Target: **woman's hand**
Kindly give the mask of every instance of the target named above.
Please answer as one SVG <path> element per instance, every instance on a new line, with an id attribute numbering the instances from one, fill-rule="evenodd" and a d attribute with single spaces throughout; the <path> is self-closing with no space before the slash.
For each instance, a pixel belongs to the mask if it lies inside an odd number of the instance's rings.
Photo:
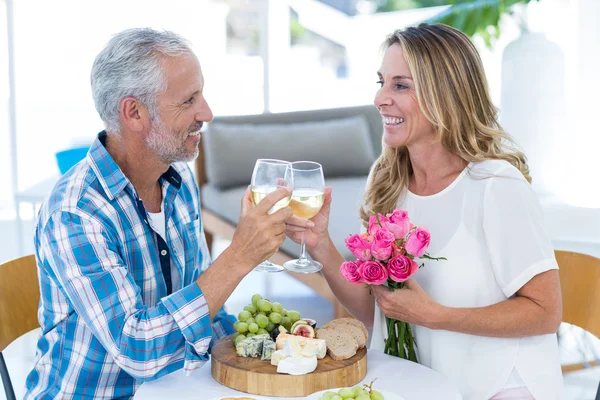
<path id="1" fill-rule="evenodd" d="M 328 228 L 332 187 L 326 187 L 324 191 L 325 196 L 323 205 L 318 214 L 309 220 L 302 219 L 295 217 L 286 220 L 286 235 L 296 243 L 300 243 L 302 239 L 302 235 L 304 232 L 306 246 L 308 250 L 313 250 L 319 245 L 329 243 L 329 235 Z"/>
<path id="2" fill-rule="evenodd" d="M 428 294 L 412 279 L 405 281 L 405 286 L 401 289 L 390 291 L 386 286 L 372 286 L 372 290 L 379 308 L 386 316 L 397 320 L 431 328 L 435 328 L 435 321 L 443 310 L 441 305 L 430 298 Z"/>

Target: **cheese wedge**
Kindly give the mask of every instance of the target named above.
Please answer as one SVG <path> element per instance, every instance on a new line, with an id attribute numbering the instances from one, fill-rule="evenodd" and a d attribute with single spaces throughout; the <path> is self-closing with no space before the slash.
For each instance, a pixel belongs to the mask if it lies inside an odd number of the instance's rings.
<path id="1" fill-rule="evenodd" d="M 322 359 L 325 357 L 327 349 L 325 340 L 308 338 L 282 333 L 276 338 L 276 350 L 284 350 L 289 338 L 292 343 L 290 344 L 291 352 L 289 355 L 295 354 L 299 354 L 303 356 L 309 356 L 316 355 L 318 359 Z"/>
<path id="2" fill-rule="evenodd" d="M 292 375 L 302 375 L 307 374 L 314 371 L 317 367 L 317 356 L 307 357 L 301 357 L 288 357 L 280 360 L 277 368 L 277 373 L 284 373 Z"/>

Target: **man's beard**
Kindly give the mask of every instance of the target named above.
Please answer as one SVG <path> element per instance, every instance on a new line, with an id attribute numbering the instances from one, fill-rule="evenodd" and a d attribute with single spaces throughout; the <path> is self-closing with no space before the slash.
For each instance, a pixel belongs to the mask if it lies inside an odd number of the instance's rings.
<path id="1" fill-rule="evenodd" d="M 187 135 L 182 138 L 180 134 L 172 130 L 157 116 L 153 122 L 149 133 L 146 139 L 146 143 L 149 148 L 156 153 L 162 163 L 169 165 L 175 162 L 189 162 L 195 159 L 199 153 L 197 145 L 193 150 L 189 150 L 186 144 Z M 188 133 L 199 131 L 202 126 L 201 122 L 192 126 L 188 129 Z"/>

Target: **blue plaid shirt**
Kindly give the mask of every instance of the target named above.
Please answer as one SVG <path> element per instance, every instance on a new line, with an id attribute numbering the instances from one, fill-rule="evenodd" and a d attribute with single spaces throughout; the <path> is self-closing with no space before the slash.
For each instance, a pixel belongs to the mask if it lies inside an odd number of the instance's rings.
<path id="1" fill-rule="evenodd" d="M 27 378 L 27 399 L 47 399 L 94 398 L 98 399 L 131 398 L 142 382 L 152 380 L 181 368 L 190 371 L 202 366 L 208 359 L 211 341 L 233 332 L 233 319 L 222 308 L 212 322 L 203 292 L 194 281 L 211 262 L 200 220 L 198 187 L 190 170 L 186 164 L 173 164 L 161 178 L 167 237 L 159 250 L 160 239 L 133 186 L 104 147 L 106 134 L 101 132 L 86 157 L 60 179 L 39 213 L 35 236 L 35 244 L 41 294 L 38 316 L 42 330 L 37 346 L 35 367 Z M 175 281 L 180 284 L 169 294 L 163 273 L 166 255 L 180 275 Z"/>

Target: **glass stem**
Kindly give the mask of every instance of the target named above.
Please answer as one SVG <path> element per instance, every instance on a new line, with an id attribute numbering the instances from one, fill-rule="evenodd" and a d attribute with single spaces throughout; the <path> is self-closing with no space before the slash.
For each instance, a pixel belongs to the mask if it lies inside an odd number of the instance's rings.
<path id="1" fill-rule="evenodd" d="M 305 233 L 306 232 L 302 232 L 301 243 L 301 252 L 300 256 L 298 260 L 298 263 L 303 264 L 308 264 L 308 260 L 306 252 Z"/>

